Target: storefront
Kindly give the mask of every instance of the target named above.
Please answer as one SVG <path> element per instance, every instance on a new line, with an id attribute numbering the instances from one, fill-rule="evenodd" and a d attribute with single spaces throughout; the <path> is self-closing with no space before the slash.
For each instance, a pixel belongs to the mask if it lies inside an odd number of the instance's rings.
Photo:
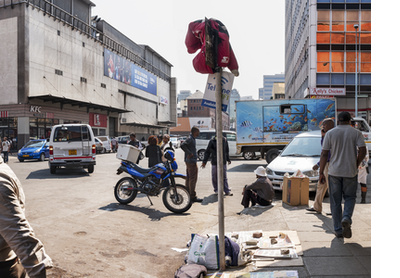
<path id="1" fill-rule="evenodd" d="M 99 112 L 87 112 L 91 107 L 82 105 L 77 107 L 70 104 L 64 105 L 56 102 L 51 105 L 45 102 L 42 104 L 27 104 L 0 106 L 0 134 L 1 138 L 7 137 L 13 141 L 13 146 L 12 150 L 17 150 L 22 147 L 25 143 L 31 139 L 42 139 L 49 138 L 52 127 L 57 124 L 84 123 L 92 125 L 95 135 L 108 135 L 113 136 L 116 126 L 115 122 L 118 118 L 118 112 L 102 110 L 97 107 L 90 110 L 99 110 Z M 112 126 L 112 130 L 108 129 Z M 111 120 L 111 125 L 108 125 Z"/>

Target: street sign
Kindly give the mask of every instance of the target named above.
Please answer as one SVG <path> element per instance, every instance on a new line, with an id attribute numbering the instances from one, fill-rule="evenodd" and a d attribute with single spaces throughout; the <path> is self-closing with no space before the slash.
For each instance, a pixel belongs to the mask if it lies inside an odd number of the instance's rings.
<path id="1" fill-rule="evenodd" d="M 201 105 L 212 108 L 216 109 L 216 86 L 217 88 L 216 79 L 216 74 L 209 74 L 203 98 Z M 229 102 L 230 95 L 233 86 L 234 76 L 232 73 L 223 71 L 221 79 L 222 87 L 222 91 L 221 95 L 222 99 L 222 111 L 226 112 Z"/>

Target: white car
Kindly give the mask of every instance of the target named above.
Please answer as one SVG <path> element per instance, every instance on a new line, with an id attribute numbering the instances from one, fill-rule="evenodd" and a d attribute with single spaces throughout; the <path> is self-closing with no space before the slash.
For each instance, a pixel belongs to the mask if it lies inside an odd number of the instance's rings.
<path id="1" fill-rule="evenodd" d="M 175 149 L 180 147 L 180 140 L 178 140 L 178 137 L 170 137 L 170 140 L 172 144 Z"/>
<path id="2" fill-rule="evenodd" d="M 275 190 L 282 190 L 283 180 L 284 173 L 288 173 L 291 175 L 298 170 L 299 170 L 305 175 L 309 177 L 309 191 L 316 191 L 319 175 L 319 170 L 312 170 L 313 166 L 319 162 L 321 151 L 321 131 L 314 131 L 302 133 L 293 138 L 293 139 L 273 161 L 266 166 L 268 179 L 270 179 Z"/>
<path id="3" fill-rule="evenodd" d="M 204 158 L 204 154 L 209 142 L 215 135 L 215 130 L 209 130 L 205 131 L 201 130 L 199 135 L 196 139 L 196 149 L 198 156 L 198 158 L 201 162 Z M 230 157 L 239 156 L 236 152 L 236 132 L 232 131 L 223 131 L 223 136 L 226 137 L 228 143 L 229 149 L 229 155 Z"/>
<path id="4" fill-rule="evenodd" d="M 102 153 L 107 152 L 111 152 L 111 141 L 109 137 L 107 136 L 97 136 L 98 139 L 102 141 L 104 150 L 101 151 Z"/>

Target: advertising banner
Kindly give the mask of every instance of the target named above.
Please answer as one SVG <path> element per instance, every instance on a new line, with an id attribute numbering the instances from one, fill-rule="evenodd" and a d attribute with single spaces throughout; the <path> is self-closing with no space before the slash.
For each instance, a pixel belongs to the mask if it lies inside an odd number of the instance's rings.
<path id="1" fill-rule="evenodd" d="M 104 49 L 104 75 L 110 78 L 114 79 L 142 90 L 157 96 L 157 77 L 149 72 L 130 61 L 105 48 Z"/>
<path id="2" fill-rule="evenodd" d="M 203 98 L 202 103 L 201 105 L 204 106 L 216 109 L 216 100 L 215 96 L 216 88 L 216 78 L 215 74 L 209 74 L 208 79 Z M 233 86 L 234 76 L 232 73 L 223 71 L 221 79 L 222 81 L 222 111 L 226 113 L 228 107 L 230 94 Z"/>

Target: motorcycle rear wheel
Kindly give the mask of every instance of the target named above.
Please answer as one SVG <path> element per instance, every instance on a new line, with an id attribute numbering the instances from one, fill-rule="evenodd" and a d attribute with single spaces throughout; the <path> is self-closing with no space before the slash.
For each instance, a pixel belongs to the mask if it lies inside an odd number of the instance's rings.
<path id="1" fill-rule="evenodd" d="M 183 213 L 190 209 L 192 205 L 191 198 L 190 200 L 190 195 L 185 186 L 178 184 L 176 184 L 176 196 L 175 193 L 174 187 L 171 186 L 164 190 L 163 197 L 163 202 L 166 208 L 172 212 L 179 214 Z"/>
<path id="2" fill-rule="evenodd" d="M 115 186 L 114 191 L 114 195 L 117 201 L 122 204 L 128 204 L 134 200 L 136 198 L 137 194 L 137 184 L 135 180 L 129 177 L 125 177 L 121 179 L 120 179 Z"/>

